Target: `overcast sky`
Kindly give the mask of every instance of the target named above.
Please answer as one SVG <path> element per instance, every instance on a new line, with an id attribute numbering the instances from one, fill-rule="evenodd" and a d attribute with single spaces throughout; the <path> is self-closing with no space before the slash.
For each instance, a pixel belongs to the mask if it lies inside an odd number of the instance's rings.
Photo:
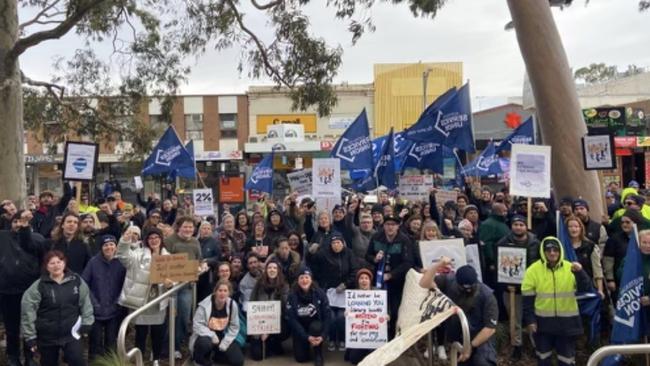
<path id="1" fill-rule="evenodd" d="M 415 19 L 405 5 L 379 4 L 371 12 L 377 32 L 367 34 L 353 47 L 344 23 L 334 21 L 331 12 L 323 11 L 322 4 L 326 0 L 313 0 L 308 11 L 315 34 L 322 36 L 332 45 L 340 44 L 344 49 L 343 64 L 336 82 L 371 83 L 373 78 L 373 63 L 395 63 L 449 61 L 460 61 L 464 63 L 464 78 L 471 80 L 473 97 L 483 109 L 508 96 L 521 96 L 524 70 L 514 31 L 503 31 L 504 26 L 510 19 L 506 0 L 450 0 L 435 19 Z M 629 64 L 650 68 L 650 12 L 638 13 L 638 0 L 592 0 L 585 8 L 583 0 L 575 0 L 572 6 L 563 10 L 555 9 L 554 14 L 572 67 L 577 68 L 593 62 L 603 62 L 617 65 L 623 69 Z M 266 80 L 251 80 L 237 71 L 239 53 L 235 50 L 220 52 L 212 51 L 190 61 L 193 71 L 188 84 L 182 87 L 182 93 L 189 94 L 244 93 L 250 85 L 269 84 Z M 21 65 L 26 74 L 36 79 L 48 79 L 51 72 L 51 61 L 58 55 L 67 55 L 71 47 L 81 45 L 80 41 L 71 35 L 62 40 L 49 42 L 27 52 L 21 59 Z M 264 19 L 262 13 L 250 12 L 245 19 L 254 29 L 263 30 Z"/>

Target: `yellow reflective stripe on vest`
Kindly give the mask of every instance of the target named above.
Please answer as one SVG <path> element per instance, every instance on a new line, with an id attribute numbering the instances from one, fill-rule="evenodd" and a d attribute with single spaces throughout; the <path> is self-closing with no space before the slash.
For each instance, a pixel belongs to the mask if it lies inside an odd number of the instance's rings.
<path id="1" fill-rule="evenodd" d="M 522 296 L 536 296 L 536 292 L 534 291 L 522 291 Z"/>

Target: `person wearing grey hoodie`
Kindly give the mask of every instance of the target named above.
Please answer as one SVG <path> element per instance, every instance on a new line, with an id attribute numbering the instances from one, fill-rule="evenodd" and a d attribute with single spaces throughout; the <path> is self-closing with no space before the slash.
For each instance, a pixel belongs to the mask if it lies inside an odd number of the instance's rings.
<path id="1" fill-rule="evenodd" d="M 366 213 L 359 214 L 359 205 L 358 201 L 353 201 L 350 205 L 348 212 L 345 218 L 345 224 L 347 231 L 351 233 L 352 238 L 351 247 L 354 257 L 357 262 L 357 267 L 371 268 L 370 264 L 364 260 L 371 238 L 376 232 L 374 228 L 373 220 L 372 216 Z"/>

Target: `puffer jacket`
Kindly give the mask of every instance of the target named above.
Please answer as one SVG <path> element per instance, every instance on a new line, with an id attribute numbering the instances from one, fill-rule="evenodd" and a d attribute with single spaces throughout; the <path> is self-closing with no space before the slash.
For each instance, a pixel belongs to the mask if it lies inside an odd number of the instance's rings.
<path id="1" fill-rule="evenodd" d="M 307 253 L 307 260 L 311 263 L 314 276 L 320 287 L 324 289 L 335 288 L 342 284 L 348 288 L 352 288 L 356 282 L 355 278 L 357 267 L 352 251 L 348 248 L 344 246 L 340 253 L 335 253 L 332 249 L 330 244 L 319 247 L 315 254 Z"/>
<path id="2" fill-rule="evenodd" d="M 152 259 L 152 254 L 149 248 L 145 247 L 139 248 L 132 248 L 130 243 L 120 239 L 116 255 L 126 270 L 126 276 L 118 302 L 122 306 L 132 309 L 138 309 L 164 291 L 164 286 L 161 284 L 156 285 L 150 283 L 150 267 Z M 161 301 L 159 310 L 163 310 L 167 307 L 168 301 Z M 161 255 L 170 255 L 163 247 Z"/>
<path id="3" fill-rule="evenodd" d="M 208 327 L 209 320 L 212 313 L 213 296 L 209 296 L 202 300 L 198 305 L 193 320 L 192 334 L 189 343 L 189 347 L 192 352 L 194 351 L 194 345 L 198 337 L 208 337 L 213 340 L 216 336 L 215 332 Z M 225 336 L 219 340 L 218 347 L 220 351 L 225 352 L 230 346 L 236 338 L 240 330 L 239 315 L 239 310 L 237 305 L 230 297 L 226 301 L 226 309 L 229 319 L 228 325 L 225 331 Z"/>

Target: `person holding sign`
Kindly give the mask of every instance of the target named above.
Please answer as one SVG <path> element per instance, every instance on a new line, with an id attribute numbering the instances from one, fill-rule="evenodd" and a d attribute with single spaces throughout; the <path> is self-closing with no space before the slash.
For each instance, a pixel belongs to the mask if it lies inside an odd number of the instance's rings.
<path id="1" fill-rule="evenodd" d="M 421 287 L 431 289 L 439 289 L 464 311 L 469 323 L 471 343 L 470 353 L 464 353 L 460 355 L 458 365 L 467 366 L 481 366 L 496 365 L 496 354 L 494 337 L 498 320 L 498 306 L 491 289 L 486 285 L 478 281 L 478 275 L 475 269 L 469 265 L 462 266 L 453 274 L 436 275 L 436 273 L 446 272 L 445 268 L 451 268 L 451 258 L 443 256 L 437 263 L 429 267 L 422 277 L 419 283 Z M 452 342 L 462 342 L 462 333 L 460 322 L 456 316 L 447 320 L 445 328 L 447 333 L 447 339 Z"/>
<path id="2" fill-rule="evenodd" d="M 539 258 L 539 241 L 534 234 L 528 231 L 526 220 L 524 216 L 518 215 L 514 215 L 511 220 L 511 232 L 499 241 L 494 249 L 498 251 L 495 255 L 500 263 L 503 258 L 499 258 L 499 248 L 522 248 L 525 252 L 525 266 L 519 265 L 518 273 L 524 273 L 526 269 Z M 497 293 L 502 295 L 504 305 L 508 314 L 514 311 L 514 330 L 514 334 L 511 334 L 513 350 L 511 357 L 515 360 L 521 359 L 522 355 L 522 330 L 521 326 L 522 318 L 522 308 L 521 285 L 514 283 L 515 281 L 502 282 L 500 281 L 497 286 Z M 510 296 L 514 296 L 514 309 L 511 308 Z M 499 268 L 500 272 L 503 269 Z"/>
<path id="3" fill-rule="evenodd" d="M 304 267 L 300 270 L 297 283 L 292 290 L 289 296 L 286 307 L 286 314 L 291 331 L 293 342 L 293 349 L 295 361 L 300 363 L 306 362 L 310 359 L 310 355 L 313 350 L 315 366 L 323 366 L 324 362 L 322 351 L 322 347 L 331 321 L 331 314 L 327 297 L 325 293 L 313 282 L 311 269 Z"/>
<path id="4" fill-rule="evenodd" d="M 542 242 L 540 248 L 540 259 L 533 263 L 526 271 L 521 288 L 523 299 L 523 323 L 534 337 L 539 365 L 551 365 L 552 353 L 556 350 L 559 365 L 575 365 L 576 346 L 576 337 L 584 333 L 575 292 L 588 292 L 591 288 L 590 280 L 579 262 L 570 262 L 564 259 L 564 251 L 561 243 L 556 237 L 547 237 Z"/>
<path id="5" fill-rule="evenodd" d="M 223 280 L 219 280 L 216 285 L 212 296 L 206 298 L 199 303 L 193 321 L 193 331 L 190 339 L 189 346 L 195 364 L 202 366 L 212 366 L 214 361 L 232 366 L 242 366 L 244 362 L 244 356 L 239 344 L 235 341 L 240 329 L 238 306 L 230 296 L 232 289 L 230 282 Z"/>
<path id="6" fill-rule="evenodd" d="M 357 271 L 356 278 L 356 289 L 361 290 L 369 291 L 374 289 L 372 286 L 373 276 L 372 272 L 366 268 L 362 268 Z M 368 355 L 375 350 L 371 349 L 357 349 L 347 348 L 343 359 L 355 365 L 359 363 Z M 347 311 L 346 312 L 346 316 L 348 316 Z"/>
<path id="7" fill-rule="evenodd" d="M 289 287 L 286 282 L 280 266 L 278 262 L 270 259 L 266 264 L 264 271 L 254 287 L 250 300 L 251 302 L 262 301 L 280 301 L 283 309 L 286 305 L 289 291 Z M 264 334 L 260 336 L 251 336 L 250 346 L 251 358 L 256 361 L 264 359 L 272 354 L 283 355 L 282 342 L 289 337 L 287 324 L 281 324 L 281 334 Z"/>
<path id="8" fill-rule="evenodd" d="M 171 288 L 174 284 L 169 280 L 165 280 L 164 284 L 151 284 L 150 279 L 150 268 L 153 255 L 170 255 L 163 245 L 163 233 L 155 227 L 145 233 L 143 240 L 143 247 L 132 247 L 138 240 L 132 235 L 123 235 L 119 242 L 116 255 L 126 270 L 126 276 L 118 302 L 122 306 L 135 310 L 138 309 L 164 292 L 166 288 Z M 168 302 L 164 301 L 157 307 L 152 308 L 135 319 L 136 336 L 136 346 L 145 354 L 148 333 L 151 329 L 151 342 L 153 353 L 154 366 L 157 366 L 162 352 L 165 333 L 165 319 Z"/>

